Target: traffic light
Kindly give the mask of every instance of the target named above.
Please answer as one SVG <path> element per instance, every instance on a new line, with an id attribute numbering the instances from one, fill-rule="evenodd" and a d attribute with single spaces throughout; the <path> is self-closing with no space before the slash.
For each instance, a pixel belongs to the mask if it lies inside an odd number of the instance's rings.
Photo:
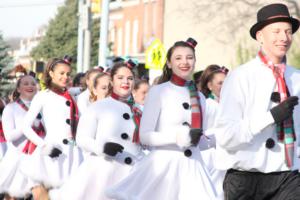
<path id="1" fill-rule="evenodd" d="M 101 10 L 101 0 L 91 0 L 91 12 L 94 14 L 99 14 Z"/>

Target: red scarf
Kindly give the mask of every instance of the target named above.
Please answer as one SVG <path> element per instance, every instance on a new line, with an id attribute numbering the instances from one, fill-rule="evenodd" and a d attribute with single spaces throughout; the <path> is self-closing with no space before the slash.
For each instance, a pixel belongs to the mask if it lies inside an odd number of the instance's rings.
<path id="1" fill-rule="evenodd" d="M 113 92 L 112 91 L 111 97 L 116 100 L 120 101 L 127 104 L 130 108 L 133 114 L 133 119 L 135 126 L 135 130 L 133 136 L 133 138 L 132 142 L 135 143 L 139 144 L 140 142 L 139 133 L 140 119 L 141 121 L 142 112 L 135 104 L 133 99 L 131 95 L 130 98 L 126 98 L 126 99 L 121 97 Z"/>
<path id="2" fill-rule="evenodd" d="M 5 138 L 3 129 L 2 124 L 2 120 L 0 120 L 0 143 L 6 142 L 6 139 Z"/>
<path id="3" fill-rule="evenodd" d="M 188 89 L 190 94 L 191 110 L 191 117 L 192 121 L 191 124 L 191 128 L 202 128 L 202 109 L 200 103 L 200 98 L 197 91 L 196 87 L 193 81 L 188 81 L 180 77 L 173 73 L 173 74 L 170 81 L 174 84 L 178 86 L 184 86 Z"/>
<path id="4" fill-rule="evenodd" d="M 290 168 L 293 166 L 294 150 L 294 141 L 296 141 L 296 137 L 295 133 L 294 128 L 293 118 L 291 117 L 280 124 L 276 124 L 278 141 L 283 142 L 285 147 L 285 158 L 287 166 Z M 285 62 L 276 65 L 272 63 L 262 51 L 260 50 L 258 54 L 258 55 L 261 60 L 266 66 L 272 70 L 277 85 L 278 91 L 280 95 L 280 102 L 284 101 L 289 95 L 288 89 L 284 78 L 284 74 L 286 67 Z"/>
<path id="5" fill-rule="evenodd" d="M 28 154 L 32 154 L 34 151 L 36 147 L 36 145 L 29 140 L 28 139 L 22 151 L 24 153 Z M 37 127 L 33 126 L 32 127 L 32 128 L 36 133 L 38 136 L 43 137 L 45 136 L 45 131 L 43 126 L 40 120 L 39 121 L 39 125 Z M 16 102 L 18 104 L 27 112 L 28 110 L 28 108 L 21 99 L 17 99 Z"/>
<path id="6" fill-rule="evenodd" d="M 59 95 L 67 99 L 70 104 L 69 103 L 70 111 L 70 123 L 72 138 L 74 141 L 76 138 L 76 132 L 79 119 L 78 108 L 76 103 L 74 99 L 72 98 L 67 89 L 63 89 L 53 85 L 52 86 L 50 89 L 50 90 Z"/>

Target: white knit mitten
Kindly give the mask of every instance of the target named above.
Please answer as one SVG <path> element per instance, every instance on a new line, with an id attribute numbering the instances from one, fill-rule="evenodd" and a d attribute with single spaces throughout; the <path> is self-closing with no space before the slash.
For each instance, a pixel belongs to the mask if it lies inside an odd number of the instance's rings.
<path id="1" fill-rule="evenodd" d="M 190 132 L 190 128 L 187 126 L 180 126 L 176 131 L 176 144 L 181 148 L 185 148 L 191 146 L 191 138 L 189 132 Z"/>

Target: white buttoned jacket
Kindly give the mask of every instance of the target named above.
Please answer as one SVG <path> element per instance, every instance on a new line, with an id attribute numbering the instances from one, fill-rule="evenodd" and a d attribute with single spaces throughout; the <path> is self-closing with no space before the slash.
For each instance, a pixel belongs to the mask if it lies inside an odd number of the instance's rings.
<path id="1" fill-rule="evenodd" d="M 132 120 L 133 114 L 129 106 L 126 104 L 110 97 L 108 97 L 90 105 L 80 118 L 78 126 L 76 139 L 78 146 L 79 146 L 86 151 L 90 152 L 99 156 L 106 156 L 103 152 L 103 147 L 106 142 L 112 142 L 120 144 L 124 147 L 123 153 L 118 153 L 117 157 L 132 157 L 134 161 L 134 159 L 140 155 L 141 151 L 141 146 L 136 144 L 132 142 L 135 126 L 133 119 Z"/>
<path id="2" fill-rule="evenodd" d="M 188 88 L 181 86 L 177 86 L 169 81 L 167 82 L 153 86 L 150 90 L 147 96 L 141 121 L 140 133 L 141 141 L 142 143 L 151 147 L 158 148 L 176 149 L 180 148 L 177 144 L 178 140 L 180 140 L 177 136 L 181 134 L 189 137 L 189 128 L 185 125 L 186 123 L 191 124 L 190 94 Z M 206 109 L 206 101 L 204 95 L 199 92 L 200 101 L 201 105 L 203 122 L 202 127 L 205 133 L 208 116 L 212 113 L 206 112 L 210 109 Z M 199 146 L 202 150 L 210 148 L 211 144 L 202 137 L 200 140 Z"/>
<path id="3" fill-rule="evenodd" d="M 72 138 L 71 128 L 70 123 L 70 109 L 69 104 L 67 99 L 59 95 L 48 89 L 43 91 L 38 92 L 31 102 L 31 105 L 25 117 L 23 124 L 23 130 L 25 135 L 35 144 L 40 147 L 46 144 L 51 144 L 59 147 L 63 145 L 63 140 Z M 45 139 L 40 138 L 33 130 L 31 127 L 33 122 L 38 114 L 40 112 L 42 116 L 42 120 L 46 133 Z"/>
<path id="4" fill-rule="evenodd" d="M 24 147 L 26 142 L 26 138 L 23 134 L 22 127 L 23 121 L 27 111 L 22 108 L 18 103 L 14 102 L 12 102 L 7 105 L 4 109 L 2 117 L 2 123 L 5 137 L 7 141 L 11 143 L 21 151 Z"/>
<path id="5" fill-rule="evenodd" d="M 225 170 L 231 168 L 240 170 L 259 171 L 264 173 L 289 170 L 285 163 L 284 149 L 284 145 L 277 140 L 274 120 L 269 110 L 277 104 L 271 101 L 271 95 L 276 89 L 276 82 L 272 70 L 264 65 L 258 57 L 232 71 L 227 77 L 222 87 L 219 110 L 216 123 L 217 155 L 216 164 L 218 168 Z M 300 71 L 290 66 L 287 66 L 284 76 L 291 96 L 300 96 Z M 298 104 L 294 110 L 293 118 L 295 131 L 298 139 L 295 145 L 295 150 L 294 164 L 293 168 L 299 169 L 299 161 L 297 154 L 298 149 L 297 145 L 300 135 L 300 107 Z M 266 148 L 266 141 L 271 137 L 275 142 L 274 148 Z"/>

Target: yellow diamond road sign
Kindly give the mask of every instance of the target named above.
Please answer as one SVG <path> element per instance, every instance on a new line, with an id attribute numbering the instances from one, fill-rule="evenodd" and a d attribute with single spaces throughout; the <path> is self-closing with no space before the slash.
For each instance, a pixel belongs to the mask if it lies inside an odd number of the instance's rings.
<path id="1" fill-rule="evenodd" d="M 147 49 L 145 54 L 146 64 L 145 68 L 148 69 L 162 69 L 166 61 L 166 53 L 165 49 L 163 45 L 159 39 L 155 39 Z"/>

